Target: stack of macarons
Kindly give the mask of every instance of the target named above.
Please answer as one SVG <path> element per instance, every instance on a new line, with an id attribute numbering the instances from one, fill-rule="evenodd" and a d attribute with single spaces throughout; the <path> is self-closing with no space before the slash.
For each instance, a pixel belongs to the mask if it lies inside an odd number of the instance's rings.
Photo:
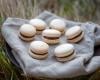
<path id="1" fill-rule="evenodd" d="M 28 24 L 24 24 L 20 27 L 19 32 L 19 38 L 20 38 L 25 41 L 32 41 L 34 39 L 36 32 L 36 30 L 32 25 Z"/>
<path id="2" fill-rule="evenodd" d="M 71 60 L 74 58 L 75 58 L 76 55 L 75 50 L 73 45 L 71 44 L 66 43 L 66 44 L 59 45 L 59 46 L 55 48 L 54 53 L 57 60 L 63 62 Z"/>
<path id="3" fill-rule="evenodd" d="M 40 19 L 31 19 L 29 22 L 32 26 L 36 28 L 37 34 L 41 34 L 44 29 L 46 29 L 47 24 L 42 20 Z"/>
<path id="4" fill-rule="evenodd" d="M 75 43 L 80 41 L 80 39 L 81 41 L 84 35 L 84 32 L 80 26 L 75 26 L 71 28 L 66 31 L 65 35 L 67 38 L 68 42 Z"/>
<path id="5" fill-rule="evenodd" d="M 49 44 L 55 44 L 59 43 L 59 39 L 61 35 L 61 32 L 57 30 L 53 29 L 45 29 L 42 33 L 42 35 L 43 41 Z"/>
<path id="6" fill-rule="evenodd" d="M 29 51 L 30 56 L 31 56 L 36 59 L 43 59 L 47 58 L 48 54 L 48 50 L 49 46 L 48 44 L 42 41 L 34 41 L 30 44 Z"/>
<path id="7" fill-rule="evenodd" d="M 49 48 L 49 44 L 56 44 L 60 43 L 60 37 L 63 35 L 67 40 L 68 41 L 64 44 L 61 44 L 57 46 L 54 50 L 54 55 L 58 61 L 63 62 L 71 60 L 74 58 L 75 58 L 76 54 L 76 53 L 73 43 L 76 43 L 80 41 L 84 38 L 84 30 L 79 26 L 74 26 L 68 29 L 68 27 L 66 30 L 66 25 L 64 21 L 61 19 L 53 19 L 51 22 L 50 20 L 49 27 L 48 29 L 47 26 L 46 22 L 40 19 L 31 19 L 29 22 L 29 24 L 25 24 L 21 25 L 20 29 L 19 30 L 19 38 L 21 38 L 21 40 L 28 41 L 32 41 L 29 47 L 29 55 L 35 59 L 45 59 L 49 56 L 48 53 Z M 33 41 L 36 35 L 36 34 L 40 34 L 42 37 L 42 41 Z"/>
<path id="8" fill-rule="evenodd" d="M 29 24 L 25 24 L 21 25 L 20 29 L 19 30 L 19 38 L 20 38 L 25 41 L 30 41 L 34 40 L 35 35 L 37 34 L 41 34 L 44 29 L 45 29 L 47 25 L 43 20 L 39 19 L 31 19 L 29 22 Z"/>
<path id="9" fill-rule="evenodd" d="M 59 19 L 55 19 L 51 21 L 50 24 L 50 28 L 55 29 L 59 31 L 63 34 L 64 34 L 66 26 L 65 22 L 63 20 Z"/>

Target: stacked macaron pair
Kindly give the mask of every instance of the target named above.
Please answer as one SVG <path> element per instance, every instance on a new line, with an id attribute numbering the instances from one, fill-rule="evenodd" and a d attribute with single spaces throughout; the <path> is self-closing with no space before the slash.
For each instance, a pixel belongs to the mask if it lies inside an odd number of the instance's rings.
<path id="1" fill-rule="evenodd" d="M 46 22 L 40 19 L 31 19 L 29 22 L 32 26 L 36 28 L 36 30 L 37 34 L 41 34 L 43 30 L 45 30 L 47 25 Z"/>
<path id="2" fill-rule="evenodd" d="M 35 59 L 41 59 L 39 60 L 44 59 L 48 57 L 48 53 L 49 45 L 46 43 L 42 41 L 34 41 L 30 44 L 29 51 L 29 55 Z"/>
<path id="3" fill-rule="evenodd" d="M 56 47 L 54 51 L 55 56 L 57 60 L 63 62 L 71 60 L 76 57 L 76 52 L 74 46 L 72 44 L 66 43 L 67 44 L 62 44 Z"/>
<path id="4" fill-rule="evenodd" d="M 75 58 L 76 54 L 75 50 L 73 45 L 71 44 L 65 43 L 67 44 L 62 44 L 58 46 L 54 49 L 54 55 L 58 61 L 63 62 L 71 60 L 74 58 Z M 38 60 L 45 59 L 48 57 L 49 45 L 46 43 L 42 41 L 34 41 L 30 44 L 29 51 L 29 55 L 33 57 L 35 59 L 40 59 Z"/>
<path id="5" fill-rule="evenodd" d="M 54 29 L 60 31 L 62 35 L 63 34 L 64 34 L 66 30 L 66 26 L 65 22 L 61 19 L 53 19 L 50 23 L 49 25 L 50 29 Z"/>
<path id="6" fill-rule="evenodd" d="M 44 30 L 42 33 L 42 35 L 43 41 L 49 44 L 56 44 L 60 42 L 60 38 L 62 34 L 63 35 L 66 29 L 66 25 L 64 21 L 60 19 L 53 19 L 49 24 L 49 29 Z"/>
<path id="7" fill-rule="evenodd" d="M 47 29 L 42 32 L 42 37 L 43 41 L 49 44 L 56 44 L 60 42 L 60 40 L 61 32 L 57 30 L 53 29 Z"/>
<path id="8" fill-rule="evenodd" d="M 29 24 L 24 24 L 20 27 L 19 34 L 19 38 L 25 41 L 32 41 L 34 39 L 36 32 L 36 28 Z"/>
<path id="9" fill-rule="evenodd" d="M 76 43 L 82 40 L 84 36 L 84 32 L 82 28 L 79 26 L 75 26 L 70 28 L 66 31 L 65 35 L 67 39 L 68 42 L 72 43 Z"/>
<path id="10" fill-rule="evenodd" d="M 34 40 L 35 35 L 37 34 L 41 34 L 44 29 L 45 29 L 47 25 L 46 24 L 43 20 L 39 19 L 33 19 L 29 21 L 29 24 L 24 24 L 20 27 L 19 32 L 19 36 L 22 40 L 26 41 L 30 41 Z"/>
<path id="11" fill-rule="evenodd" d="M 60 31 L 62 35 L 65 33 L 65 37 L 67 38 L 67 42 L 74 43 L 76 43 L 82 40 L 84 36 L 84 32 L 82 28 L 79 26 L 74 26 L 68 29 L 67 27 L 66 29 L 66 25 L 64 21 L 60 19 L 55 19 L 51 21 L 49 26 L 50 26 L 51 29 L 54 29 Z M 48 32 L 46 31 L 46 33 L 50 33 Z M 47 36 L 49 36 L 48 34 Z M 45 34 L 45 31 L 44 32 Z"/>

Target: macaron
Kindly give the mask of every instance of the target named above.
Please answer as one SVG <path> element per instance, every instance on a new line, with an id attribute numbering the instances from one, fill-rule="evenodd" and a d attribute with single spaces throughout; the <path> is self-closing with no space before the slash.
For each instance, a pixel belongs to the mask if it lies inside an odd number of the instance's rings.
<path id="1" fill-rule="evenodd" d="M 41 34 L 41 32 L 45 29 L 47 25 L 46 24 L 43 20 L 39 19 L 32 19 L 28 22 L 35 27 L 37 32 L 37 34 Z"/>
<path id="2" fill-rule="evenodd" d="M 61 37 L 61 32 L 57 30 L 53 29 L 45 29 L 42 33 L 42 35 L 43 41 L 49 44 L 55 44 L 59 43 L 60 35 Z"/>
<path id="3" fill-rule="evenodd" d="M 36 30 L 32 25 L 28 24 L 24 24 L 20 27 L 19 32 L 19 38 L 25 41 L 30 41 L 34 40 L 35 34 L 36 34 Z"/>
<path id="4" fill-rule="evenodd" d="M 80 41 L 80 39 L 81 41 L 84 36 L 84 32 L 83 29 L 79 26 L 75 26 L 71 28 L 70 28 L 66 31 L 65 35 L 67 38 L 68 42 L 75 43 Z"/>
<path id="5" fill-rule="evenodd" d="M 59 31 L 63 34 L 65 31 L 65 29 L 66 25 L 64 21 L 60 19 L 55 19 L 51 21 L 50 24 L 50 28 L 55 29 Z"/>
<path id="6" fill-rule="evenodd" d="M 73 60 L 71 59 L 75 58 L 76 55 L 74 47 L 72 44 L 62 44 L 58 46 L 57 46 L 54 51 L 55 56 L 57 60 L 63 62 Z"/>
<path id="7" fill-rule="evenodd" d="M 48 53 L 49 45 L 46 43 L 42 41 L 34 41 L 30 44 L 29 51 L 29 55 L 32 57 L 36 59 L 44 59 L 48 57 Z"/>

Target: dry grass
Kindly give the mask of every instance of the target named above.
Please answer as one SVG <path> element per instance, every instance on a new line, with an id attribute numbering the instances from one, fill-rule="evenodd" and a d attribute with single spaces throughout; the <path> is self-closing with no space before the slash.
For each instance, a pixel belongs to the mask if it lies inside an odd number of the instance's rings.
<path id="1" fill-rule="evenodd" d="M 52 7 L 51 6 L 55 7 L 56 5 L 54 4 L 57 4 L 58 3 L 54 3 L 58 1 L 56 0 L 50 0 L 52 1 L 46 0 L 8 0 L 10 1 L 6 0 L 0 0 L 0 14 L 2 18 L 9 17 L 9 16 L 12 17 L 29 18 L 31 18 L 38 15 L 40 12 L 44 10 L 44 8 L 48 8 L 47 10 L 51 11 L 51 9 L 48 9 Z M 45 3 L 49 3 L 49 5 L 47 4 Z M 55 6 L 52 6 L 54 5 L 55 5 Z"/>
<path id="2" fill-rule="evenodd" d="M 80 21 L 93 20 L 93 19 L 95 15 L 96 10 L 96 6 L 93 0 L 0 0 L 0 15 L 2 18 L 6 18 L 10 16 L 11 17 L 27 18 L 32 18 L 36 16 L 41 12 L 44 10 L 47 10 L 51 12 L 55 13 L 68 19 L 77 20 L 75 21 Z"/>
<path id="3" fill-rule="evenodd" d="M 37 6 L 36 0 L 34 0 L 34 1 L 33 0 L 9 0 L 9 1 L 8 0 L 0 0 L 0 14 L 1 14 L 1 17 L 5 18 L 4 17 L 7 17 L 10 16 L 10 17 L 21 17 L 21 18 L 29 18 L 29 17 L 33 17 L 36 16 L 36 15 L 38 11 L 34 11 L 34 7 L 38 8 L 36 6 Z M 33 6 L 34 3 L 34 6 Z M 33 1 L 33 2 L 32 1 Z M 36 10 L 37 10 L 37 9 Z"/>

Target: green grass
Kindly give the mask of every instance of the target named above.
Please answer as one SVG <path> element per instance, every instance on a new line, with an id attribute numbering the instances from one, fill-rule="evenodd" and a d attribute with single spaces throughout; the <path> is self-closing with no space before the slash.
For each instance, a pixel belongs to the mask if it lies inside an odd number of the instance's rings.
<path id="1" fill-rule="evenodd" d="M 17 76 L 16 78 L 17 74 L 16 76 L 13 70 L 13 66 L 12 65 L 5 55 L 3 50 L 1 48 L 0 55 L 0 75 L 1 73 L 0 78 L 0 79 L 4 80 L 2 79 L 8 80 L 6 79 L 11 80 L 13 80 L 15 77 L 17 80 Z"/>

